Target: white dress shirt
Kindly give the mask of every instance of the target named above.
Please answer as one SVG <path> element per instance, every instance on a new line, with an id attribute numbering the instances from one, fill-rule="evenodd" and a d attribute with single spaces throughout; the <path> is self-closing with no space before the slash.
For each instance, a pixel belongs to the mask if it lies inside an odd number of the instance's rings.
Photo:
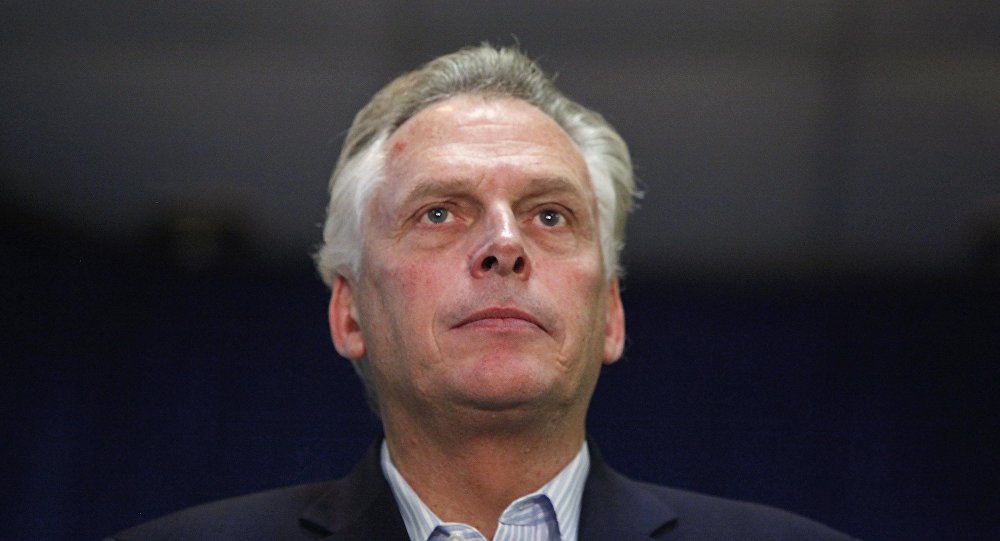
<path id="1" fill-rule="evenodd" d="M 501 515 L 493 541 L 577 541 L 582 493 L 590 464 L 589 453 L 585 442 L 577 454 L 557 475 L 536 491 L 513 501 Z M 464 523 L 443 523 L 421 500 L 393 464 L 387 445 L 384 440 L 381 446 L 381 468 L 390 485 L 411 541 L 486 541 L 485 537 L 476 529 Z"/>

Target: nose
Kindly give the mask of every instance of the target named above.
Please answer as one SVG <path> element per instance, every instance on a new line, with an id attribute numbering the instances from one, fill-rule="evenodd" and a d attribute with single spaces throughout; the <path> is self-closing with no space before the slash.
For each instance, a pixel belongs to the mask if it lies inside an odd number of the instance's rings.
<path id="1" fill-rule="evenodd" d="M 471 271 L 474 277 L 483 278 L 494 274 L 500 276 L 513 276 L 527 280 L 531 271 L 531 266 L 516 219 L 510 209 L 495 209 L 486 218 L 483 225 L 483 232 L 478 246 L 473 253 L 470 263 Z"/>

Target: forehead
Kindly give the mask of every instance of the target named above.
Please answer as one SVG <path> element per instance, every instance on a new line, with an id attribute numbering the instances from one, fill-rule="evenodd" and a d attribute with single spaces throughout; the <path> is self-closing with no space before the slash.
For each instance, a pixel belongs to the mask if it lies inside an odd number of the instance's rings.
<path id="1" fill-rule="evenodd" d="M 505 97 L 489 97 L 474 95 L 459 95 L 428 106 L 401 125 L 387 142 L 387 181 L 400 189 L 404 185 L 422 181 L 463 179 L 476 180 L 512 176 L 568 179 L 585 192 L 592 193 L 586 164 L 576 145 L 562 127 L 546 114 L 524 101 Z"/>

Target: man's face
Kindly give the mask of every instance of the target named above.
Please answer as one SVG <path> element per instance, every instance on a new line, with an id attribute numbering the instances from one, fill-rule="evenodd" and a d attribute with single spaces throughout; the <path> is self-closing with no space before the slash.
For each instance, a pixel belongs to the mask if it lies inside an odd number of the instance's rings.
<path id="1" fill-rule="evenodd" d="M 384 416 L 398 410 L 417 415 L 444 408 L 454 411 L 522 411 L 586 409 L 602 363 L 612 363 L 622 354 L 624 323 L 616 280 L 604 280 L 594 194 L 585 163 L 571 138 L 549 117 L 524 101 L 463 95 L 434 104 L 405 122 L 388 140 L 386 181 L 375 191 L 363 221 L 364 243 L 360 277 L 351 282 L 341 277 L 335 285 L 330 314 L 335 345 L 341 354 L 353 360 L 368 357 Z"/>

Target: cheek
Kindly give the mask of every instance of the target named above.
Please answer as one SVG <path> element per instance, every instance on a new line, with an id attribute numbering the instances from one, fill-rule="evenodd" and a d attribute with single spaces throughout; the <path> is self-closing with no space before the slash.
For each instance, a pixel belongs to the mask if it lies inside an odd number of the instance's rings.
<path id="1" fill-rule="evenodd" d="M 368 313 L 364 314 L 366 337 L 370 345 L 369 353 L 372 357 L 383 360 L 392 359 L 398 351 L 421 351 L 433 321 L 433 295 L 429 294 L 430 282 L 429 274 L 412 265 L 405 265 L 389 267 L 380 265 L 378 269 L 369 266 L 369 284 L 366 307 Z"/>
<path id="2" fill-rule="evenodd" d="M 412 315 L 419 314 L 421 319 L 425 319 L 448 291 L 449 283 L 454 284 L 454 279 L 442 281 L 441 277 L 448 275 L 433 258 L 418 258 L 410 256 L 380 265 L 378 272 L 372 272 L 376 277 L 374 286 L 384 310 L 406 320 L 413 319 Z"/>
<path id="3" fill-rule="evenodd" d="M 603 288 L 603 274 L 600 264 L 595 262 L 588 258 L 588 261 L 579 261 L 572 263 L 566 265 L 567 271 L 563 273 L 562 281 L 566 289 L 577 292 L 576 296 L 582 302 L 590 302 Z"/>
<path id="4" fill-rule="evenodd" d="M 453 283 L 456 278 L 453 270 L 447 262 L 450 258 L 442 254 L 440 255 L 428 255 L 421 257 L 411 256 L 397 262 L 393 267 L 392 272 L 399 287 L 406 293 L 412 294 L 432 291 L 441 287 L 443 282 L 451 281 Z M 441 276 L 448 276 L 448 279 L 442 280 Z"/>
<path id="5" fill-rule="evenodd" d="M 567 318 L 567 323 L 571 326 L 565 330 L 576 336 L 587 334 L 599 323 L 602 329 L 604 317 L 603 312 L 604 293 L 602 269 L 588 262 L 578 262 L 559 265 L 560 273 L 545 273 L 545 281 L 555 307 Z"/>
<path id="6" fill-rule="evenodd" d="M 603 270 L 598 264 L 586 270 L 581 269 L 573 275 L 571 291 L 575 292 L 574 296 L 578 305 L 580 318 L 585 327 L 582 332 L 587 333 L 603 334 L 606 317 L 606 299 L 607 293 L 606 286 L 603 276 Z"/>

